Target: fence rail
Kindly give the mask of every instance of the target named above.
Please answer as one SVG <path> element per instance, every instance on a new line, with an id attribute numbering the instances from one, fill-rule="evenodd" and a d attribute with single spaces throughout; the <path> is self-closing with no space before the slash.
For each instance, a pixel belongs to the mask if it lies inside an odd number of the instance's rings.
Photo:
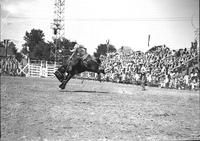
<path id="1" fill-rule="evenodd" d="M 29 61 L 29 67 L 28 71 L 29 69 L 27 76 L 32 77 L 49 77 L 54 76 L 54 72 L 58 69 L 59 66 L 58 63 L 54 62 L 54 63 L 46 61 L 35 61 L 31 60 L 33 61 Z"/>
<path id="2" fill-rule="evenodd" d="M 41 66 L 33 65 L 35 64 L 30 64 L 29 67 L 29 73 L 28 71 L 29 74 L 28 75 L 32 77 L 38 77 L 42 76 L 42 70 L 41 72 L 42 67 Z"/>

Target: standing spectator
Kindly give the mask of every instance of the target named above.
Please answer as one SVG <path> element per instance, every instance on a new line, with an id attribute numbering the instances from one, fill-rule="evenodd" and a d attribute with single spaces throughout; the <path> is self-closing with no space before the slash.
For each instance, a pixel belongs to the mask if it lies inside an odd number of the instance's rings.
<path id="1" fill-rule="evenodd" d="M 170 77 L 170 75 L 169 74 L 165 74 L 164 87 L 167 88 L 169 87 Z"/>
<path id="2" fill-rule="evenodd" d="M 121 79 L 122 83 L 125 83 L 126 81 L 126 75 L 124 69 L 121 75 Z"/>
<path id="3" fill-rule="evenodd" d="M 189 88 L 189 69 L 187 69 L 187 71 L 184 77 L 184 88 L 187 89 Z"/>
<path id="4" fill-rule="evenodd" d="M 145 64 L 141 64 L 140 74 L 141 73 L 140 79 L 141 81 L 142 90 L 145 90 L 146 74 L 147 70 L 145 66 L 143 65 Z"/>
<path id="5" fill-rule="evenodd" d="M 153 85 L 151 84 L 152 82 L 152 77 L 151 73 L 148 73 L 147 76 L 148 87 L 149 86 Z"/>

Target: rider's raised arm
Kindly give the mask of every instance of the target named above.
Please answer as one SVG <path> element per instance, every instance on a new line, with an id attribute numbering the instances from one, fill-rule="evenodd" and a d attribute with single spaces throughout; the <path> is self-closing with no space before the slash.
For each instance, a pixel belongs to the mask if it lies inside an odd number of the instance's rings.
<path id="1" fill-rule="evenodd" d="M 79 45 L 77 43 L 72 50 L 69 51 L 71 52 L 75 52 L 79 47 Z"/>

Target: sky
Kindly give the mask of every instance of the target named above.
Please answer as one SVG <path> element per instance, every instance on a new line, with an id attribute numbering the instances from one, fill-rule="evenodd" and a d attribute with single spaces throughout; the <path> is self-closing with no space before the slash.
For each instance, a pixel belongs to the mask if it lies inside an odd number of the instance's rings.
<path id="1" fill-rule="evenodd" d="M 76 41 L 86 47 L 89 53 L 93 53 L 99 44 L 105 43 L 109 39 L 111 44 L 115 46 L 118 50 L 122 46 L 127 46 L 136 51 L 138 50 L 145 51 L 149 49 L 148 44 L 148 35 L 150 35 L 150 47 L 157 45 L 164 45 L 164 44 L 172 49 L 189 48 L 195 37 L 194 29 L 199 28 L 199 0 L 65 0 L 65 38 L 66 38 L 72 41 Z M 21 49 L 24 42 L 23 38 L 26 31 L 30 32 L 34 28 L 43 30 L 46 41 L 52 41 L 53 31 L 51 28 L 53 22 L 54 12 L 54 4 L 55 0 L 0 0 L 2 9 L 1 14 L 2 19 L 1 24 L 1 39 L 10 39 L 16 43 L 18 48 Z"/>

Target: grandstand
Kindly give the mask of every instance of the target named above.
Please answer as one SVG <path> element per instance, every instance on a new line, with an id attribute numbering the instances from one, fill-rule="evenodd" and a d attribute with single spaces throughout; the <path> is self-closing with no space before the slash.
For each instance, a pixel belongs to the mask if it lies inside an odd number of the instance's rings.
<path id="1" fill-rule="evenodd" d="M 181 49 L 177 50 L 172 50 L 164 45 L 162 46 L 157 46 L 153 47 L 146 52 L 136 51 L 130 51 L 130 54 L 125 53 L 122 51 L 115 53 L 111 53 L 105 58 L 103 63 L 105 68 L 109 67 L 112 68 L 116 63 L 120 64 L 114 67 L 110 73 L 105 76 L 104 80 L 114 82 L 129 83 L 133 83 L 138 84 L 139 82 L 138 77 L 137 68 L 139 64 L 143 63 L 149 71 L 147 75 L 147 82 L 149 86 L 155 86 L 171 88 L 182 89 L 199 89 L 199 71 L 198 62 L 199 64 L 198 57 L 198 51 L 197 42 L 195 41 L 190 48 Z"/>

